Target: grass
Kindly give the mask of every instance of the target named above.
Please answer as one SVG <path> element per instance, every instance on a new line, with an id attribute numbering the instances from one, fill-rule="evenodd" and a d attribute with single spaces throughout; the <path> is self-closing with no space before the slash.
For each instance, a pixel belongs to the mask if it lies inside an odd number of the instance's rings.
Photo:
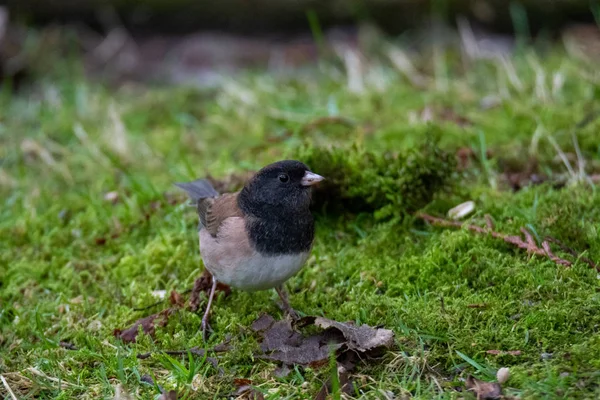
<path id="1" fill-rule="evenodd" d="M 292 79 L 258 71 L 233 79 L 217 90 L 127 85 L 116 90 L 83 78 L 74 61 L 58 62 L 32 86 L 14 95 L 5 89 L 0 99 L 0 372 L 14 392 L 23 398 L 112 398 L 119 389 L 141 398 L 157 397 L 160 389 L 141 380 L 148 373 L 164 389 L 176 389 L 182 398 L 219 398 L 233 393 L 235 378 L 246 378 L 269 399 L 312 397 L 330 376 L 332 368 L 295 368 L 287 378 L 273 378 L 275 365 L 255 357 L 258 346 L 249 326 L 262 311 L 281 316 L 271 291 L 251 294 L 237 291 L 217 298 L 211 323 L 216 332 L 205 344 L 199 331 L 201 315 L 181 310 L 152 338 L 141 334 L 137 343 L 125 346 L 114 338 L 113 331 L 163 307 L 134 311 L 157 302 L 152 291 L 188 290 L 203 270 L 197 247 L 196 216 L 171 183 L 208 175 L 220 177 L 251 170 L 298 152 L 306 142 L 323 147 L 357 143 L 374 153 L 399 152 L 416 147 L 431 129 L 440 132 L 440 147 L 451 153 L 467 147 L 480 157 L 455 174 L 455 189 L 437 197 L 425 209 L 438 216 L 462 201 L 475 200 L 476 208 L 470 222 L 484 225 L 484 214 L 492 216 L 498 231 L 515 234 L 524 226 L 541 239 L 551 235 L 596 261 L 600 258 L 600 194 L 588 181 L 569 174 L 563 160 L 579 153 L 586 162 L 585 177 L 600 170 L 599 119 L 577 125 L 597 109 L 600 85 L 593 66 L 566 55 L 559 45 L 543 52 L 528 47 L 504 62 L 492 60 L 462 60 L 451 51 L 442 53 L 448 85 L 415 86 L 380 53 L 369 57 L 361 90 L 348 87 L 346 67 L 332 62 Z M 357 398 L 451 398 L 472 395 L 456 391 L 469 373 L 490 381 L 499 367 L 510 367 L 511 375 L 504 392 L 519 398 L 596 398 L 600 393 L 600 301 L 598 273 L 581 261 L 568 269 L 485 236 L 476 236 L 466 230 L 437 229 L 414 219 L 375 218 L 371 213 L 333 215 L 318 213 L 316 245 L 307 266 L 288 283 L 293 307 L 307 314 L 384 326 L 395 331 L 398 345 L 381 360 L 361 365 L 353 372 Z M 550 180 L 515 192 L 506 188 L 505 166 L 522 170 L 530 158 Z M 200 357 L 163 355 L 160 351 L 211 347 L 222 342 L 230 334 L 232 350 L 219 355 L 219 370 Z M 431 66 L 426 55 L 412 60 L 424 77 L 434 76 L 440 66 Z M 329 117 L 344 117 L 350 124 L 313 123 Z M 77 346 L 76 352 L 60 347 L 61 340 Z M 135 355 L 150 351 L 158 353 L 142 361 Z M 117 192 L 116 203 L 105 198 L 108 192 Z"/>

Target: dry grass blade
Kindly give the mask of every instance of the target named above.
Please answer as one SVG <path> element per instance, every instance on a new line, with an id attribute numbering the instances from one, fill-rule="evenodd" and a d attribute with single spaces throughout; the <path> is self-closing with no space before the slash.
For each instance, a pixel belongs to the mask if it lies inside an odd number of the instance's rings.
<path id="1" fill-rule="evenodd" d="M 32 374 L 50 381 L 59 384 L 61 389 L 65 389 L 69 387 L 78 387 L 78 386 L 60 379 L 46 375 L 46 374 L 36 368 L 32 367 L 26 369 L 26 371 L 30 372 Z"/>
<path id="2" fill-rule="evenodd" d="M 16 400 L 17 400 L 17 398 L 6 380 L 3 375 L 0 375 L 0 378 L 4 386 L 8 393 L 11 397 L 11 399 Z"/>

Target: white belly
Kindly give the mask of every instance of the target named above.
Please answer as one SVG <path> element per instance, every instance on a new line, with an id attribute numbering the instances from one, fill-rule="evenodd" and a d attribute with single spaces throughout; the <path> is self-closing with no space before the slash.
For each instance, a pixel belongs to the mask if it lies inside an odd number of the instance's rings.
<path id="1" fill-rule="evenodd" d="M 225 227 L 216 239 L 203 229 L 200 232 L 200 250 L 205 266 L 213 275 L 217 281 L 239 289 L 249 291 L 264 290 L 276 287 L 282 284 L 300 270 L 309 256 L 309 252 L 273 256 L 261 254 L 252 248 L 247 241 L 247 237 L 229 232 L 244 232 L 239 229 L 231 230 Z M 239 218 L 229 218 L 224 224 L 233 226 L 241 223 Z"/>
<path id="2" fill-rule="evenodd" d="M 299 271 L 302 267 L 308 257 L 308 252 L 295 255 L 266 256 L 256 253 L 248 259 L 238 260 L 233 264 L 225 266 L 221 265 L 211 265 L 211 268 L 207 267 L 214 275 L 218 281 L 239 289 L 250 291 L 264 290 L 276 287 L 282 284 Z"/>

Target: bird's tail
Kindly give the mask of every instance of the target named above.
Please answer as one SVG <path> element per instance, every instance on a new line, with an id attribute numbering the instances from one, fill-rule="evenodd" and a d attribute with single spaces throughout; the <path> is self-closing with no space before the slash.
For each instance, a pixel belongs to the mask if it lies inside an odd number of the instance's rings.
<path id="1" fill-rule="evenodd" d="M 199 179 L 191 182 L 181 183 L 175 183 L 176 186 L 186 191 L 190 197 L 192 201 L 196 203 L 200 200 L 208 198 L 213 198 L 218 196 L 219 194 L 214 188 L 208 180 L 204 179 Z"/>

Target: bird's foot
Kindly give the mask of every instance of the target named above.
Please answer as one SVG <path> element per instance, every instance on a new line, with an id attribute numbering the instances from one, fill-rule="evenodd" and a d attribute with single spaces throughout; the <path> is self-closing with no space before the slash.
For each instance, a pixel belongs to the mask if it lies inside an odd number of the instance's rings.
<path id="1" fill-rule="evenodd" d="M 290 306 L 287 294 L 283 286 L 276 288 L 276 292 L 277 292 L 282 302 L 281 309 L 294 321 L 296 321 L 300 319 L 299 314 Z"/>
<path id="2" fill-rule="evenodd" d="M 292 308 L 290 307 L 286 309 L 284 307 L 284 310 L 289 317 L 294 321 L 298 321 L 300 318 L 300 317 L 297 311 L 296 311 Z"/>
<path id="3" fill-rule="evenodd" d="M 208 320 L 204 318 L 203 317 L 201 324 L 202 336 L 204 341 L 207 341 L 208 337 L 207 336 L 207 332 L 213 332 L 213 330 L 208 322 Z"/>

